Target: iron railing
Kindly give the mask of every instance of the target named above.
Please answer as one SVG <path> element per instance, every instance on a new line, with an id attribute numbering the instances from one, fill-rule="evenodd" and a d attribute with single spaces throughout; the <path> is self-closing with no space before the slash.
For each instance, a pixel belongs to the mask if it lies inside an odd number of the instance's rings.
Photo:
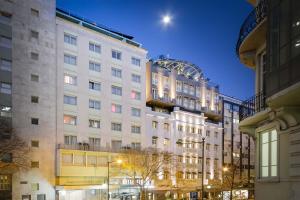
<path id="1" fill-rule="evenodd" d="M 76 144 L 58 144 L 57 148 L 60 149 L 78 150 L 87 151 L 107 152 L 118 153 L 123 152 L 127 150 L 133 149 L 134 150 L 140 150 L 140 148 L 133 148 L 128 146 L 116 147 L 105 147 L 97 145 L 92 145 L 88 143 L 78 143 Z"/>
<path id="2" fill-rule="evenodd" d="M 263 92 L 261 92 L 259 93 L 247 100 L 243 102 L 239 108 L 239 117 L 240 121 L 241 121 L 248 117 L 252 116 L 257 113 L 262 111 L 265 110 L 266 106 L 266 100 L 265 96 Z"/>
<path id="3" fill-rule="evenodd" d="M 244 40 L 255 28 L 258 25 L 266 18 L 267 14 L 267 1 L 265 0 L 261 0 L 259 4 L 255 7 L 247 17 L 241 27 L 239 34 L 238 40 L 236 46 L 236 53 L 239 58 L 239 52 L 240 46 Z"/>

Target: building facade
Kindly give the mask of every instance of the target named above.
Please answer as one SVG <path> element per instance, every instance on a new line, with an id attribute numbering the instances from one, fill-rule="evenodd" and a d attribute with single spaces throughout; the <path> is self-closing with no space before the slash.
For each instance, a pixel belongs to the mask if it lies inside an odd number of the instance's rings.
<path id="1" fill-rule="evenodd" d="M 300 43 L 299 37 L 300 31 L 300 20 L 299 16 L 300 2 L 296 0 L 291 0 L 271 1 L 261 0 L 259 1 L 248 1 L 255 7 L 246 19 L 245 22 L 241 28 L 236 50 L 241 62 L 255 71 L 255 78 L 256 94 L 248 100 L 243 102 L 240 108 L 240 130 L 254 137 L 256 144 L 256 172 L 255 193 L 256 199 L 300 199 L 300 183 L 299 176 L 300 172 L 299 163 L 299 154 L 300 148 L 299 144 L 300 128 L 299 108 L 300 104 L 300 86 L 299 55 Z"/>
<path id="2" fill-rule="evenodd" d="M 107 198 L 107 162 L 115 160 L 118 152 L 122 147 L 140 148 L 144 140 L 145 130 L 145 68 L 147 51 L 138 43 L 134 41 L 132 37 L 96 24 L 56 8 L 56 1 L 8 1 L 0 1 L 0 8 L 1 16 L 0 21 L 1 31 L 0 50 L 1 62 L 0 77 L 1 87 L 0 94 L 1 118 L 11 123 L 13 130 L 29 145 L 31 158 L 29 171 L 12 174 L 0 172 L 1 183 L 4 182 L 8 199 L 94 199 Z M 112 171 L 118 166 L 112 165 Z M 111 191 L 118 189 L 112 186 Z"/>

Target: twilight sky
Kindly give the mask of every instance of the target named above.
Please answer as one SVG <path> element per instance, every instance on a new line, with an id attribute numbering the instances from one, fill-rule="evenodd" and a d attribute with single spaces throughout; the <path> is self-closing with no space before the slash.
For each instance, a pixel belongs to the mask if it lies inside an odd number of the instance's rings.
<path id="1" fill-rule="evenodd" d="M 212 82 L 219 84 L 222 93 L 244 100 L 254 94 L 254 72 L 240 63 L 235 53 L 235 47 L 240 27 L 246 17 L 252 9 L 251 5 L 244 0 L 57 0 L 58 7 L 77 15 L 112 28 L 124 33 L 134 36 L 136 41 L 140 43 L 148 50 L 148 54 L 150 58 L 157 58 L 160 54 L 169 55 L 169 57 L 188 61 L 197 65 L 203 70 L 205 77 L 209 78 Z M 172 24 L 165 28 L 161 23 L 161 17 L 166 14 L 172 15 Z"/>

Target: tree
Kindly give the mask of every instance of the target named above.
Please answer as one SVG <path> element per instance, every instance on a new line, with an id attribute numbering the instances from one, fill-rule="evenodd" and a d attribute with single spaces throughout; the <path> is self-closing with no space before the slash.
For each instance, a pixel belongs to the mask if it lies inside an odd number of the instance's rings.
<path id="1" fill-rule="evenodd" d="M 29 168 L 29 149 L 27 146 L 26 142 L 16 135 L 13 130 L 9 124 L 9 122 L 3 119 L 0 119 L 0 171 L 3 173 L 7 173 L 11 174 L 17 171 L 27 169 Z"/>
<path id="2" fill-rule="evenodd" d="M 164 176 L 168 176 L 164 172 L 171 169 L 169 168 L 172 164 L 172 155 L 168 153 L 164 153 L 158 152 L 156 149 L 148 148 L 141 150 L 127 150 L 123 152 L 123 173 L 129 178 L 133 180 L 133 184 L 140 189 L 140 195 L 141 200 L 146 200 L 146 195 L 147 185 L 151 185 L 154 181 L 158 180 L 158 176 L 162 173 Z"/>

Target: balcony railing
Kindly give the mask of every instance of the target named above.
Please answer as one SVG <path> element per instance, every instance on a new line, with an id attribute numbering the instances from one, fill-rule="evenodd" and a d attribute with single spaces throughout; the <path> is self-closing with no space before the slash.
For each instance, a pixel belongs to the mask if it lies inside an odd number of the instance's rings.
<path id="1" fill-rule="evenodd" d="M 265 110 L 266 106 L 266 100 L 265 96 L 263 92 L 261 92 L 259 93 L 247 100 L 243 102 L 242 103 L 239 109 L 239 115 L 240 121 L 241 121 L 248 117 L 252 116 L 257 113 L 262 111 Z"/>
<path id="2" fill-rule="evenodd" d="M 255 28 L 258 25 L 266 18 L 267 14 L 267 4 L 266 0 L 261 0 L 260 2 L 251 12 L 247 17 L 241 27 L 239 34 L 238 40 L 236 46 L 236 53 L 239 58 L 239 52 L 240 46 L 244 40 Z"/>

